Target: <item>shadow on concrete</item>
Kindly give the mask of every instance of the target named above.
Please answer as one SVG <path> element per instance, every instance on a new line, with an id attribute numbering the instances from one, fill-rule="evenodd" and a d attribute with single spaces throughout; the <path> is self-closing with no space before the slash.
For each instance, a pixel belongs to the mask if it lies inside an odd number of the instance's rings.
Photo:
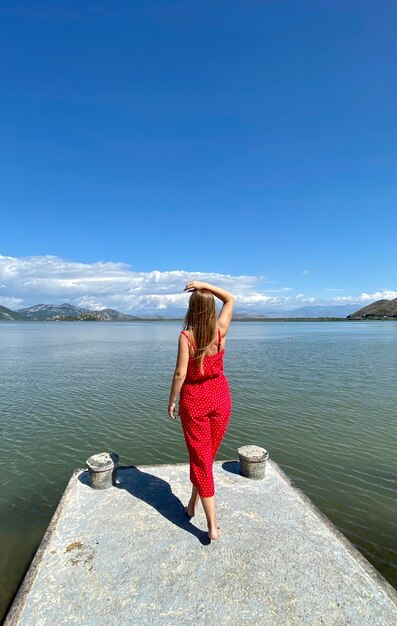
<path id="1" fill-rule="evenodd" d="M 89 475 L 89 471 L 87 470 L 85 470 L 78 475 L 78 480 L 83 484 L 87 486 L 91 485 L 90 484 Z"/>
<path id="2" fill-rule="evenodd" d="M 141 471 L 136 466 L 118 467 L 115 487 L 121 489 L 128 491 L 131 495 L 142 500 L 154 508 L 165 518 L 177 526 L 196 537 L 204 545 L 208 545 L 211 543 L 206 531 L 200 530 L 191 523 L 189 518 L 185 515 L 184 506 L 180 499 L 172 492 L 170 484 L 162 479 L 149 473 Z M 88 472 L 84 472 L 78 477 L 84 484 L 89 484 Z"/>
<path id="3" fill-rule="evenodd" d="M 240 463 L 237 461 L 227 461 L 223 463 L 222 464 L 222 469 L 231 473 L 241 475 L 241 470 Z"/>

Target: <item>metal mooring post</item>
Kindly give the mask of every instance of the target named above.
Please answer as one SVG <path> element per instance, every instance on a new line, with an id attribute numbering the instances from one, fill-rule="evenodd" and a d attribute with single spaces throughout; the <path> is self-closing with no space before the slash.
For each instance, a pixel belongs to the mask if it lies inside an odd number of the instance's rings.
<path id="1" fill-rule="evenodd" d="M 266 461 L 269 457 L 269 453 L 264 448 L 254 445 L 247 445 L 241 447 L 237 450 L 240 462 L 241 472 L 245 477 L 258 480 L 265 479 Z"/>
<path id="2" fill-rule="evenodd" d="M 91 456 L 86 462 L 89 472 L 90 484 L 93 489 L 98 489 L 98 490 L 110 488 L 115 484 L 115 480 L 116 468 L 119 461 L 119 456 L 115 453 L 108 453 L 104 452 Z"/>

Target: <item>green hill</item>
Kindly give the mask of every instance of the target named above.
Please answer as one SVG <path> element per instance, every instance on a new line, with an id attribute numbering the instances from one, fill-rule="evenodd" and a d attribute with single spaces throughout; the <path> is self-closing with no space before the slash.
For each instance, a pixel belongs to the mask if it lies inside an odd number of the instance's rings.
<path id="1" fill-rule="evenodd" d="M 366 306 L 347 317 L 347 319 L 357 320 L 386 319 L 397 319 L 397 298 L 393 299 L 394 300 L 383 299 Z"/>
<path id="2" fill-rule="evenodd" d="M 0 321 L 4 321 L 21 320 L 25 319 L 23 315 L 17 312 L 11 310 L 3 306 L 0 306 Z"/>

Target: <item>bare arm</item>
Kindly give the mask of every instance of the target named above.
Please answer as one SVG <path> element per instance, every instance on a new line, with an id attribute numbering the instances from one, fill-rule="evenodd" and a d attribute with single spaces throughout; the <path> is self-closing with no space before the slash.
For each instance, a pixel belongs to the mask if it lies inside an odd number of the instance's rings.
<path id="1" fill-rule="evenodd" d="M 234 302 L 234 296 L 226 290 L 208 283 L 197 281 L 190 281 L 185 287 L 184 291 L 193 291 L 196 289 L 207 289 L 216 297 L 220 299 L 223 303 L 221 311 L 218 318 L 218 323 L 222 333 L 222 336 L 225 336 L 229 328 L 232 318 Z"/>
<path id="2" fill-rule="evenodd" d="M 174 415 L 176 400 L 186 377 L 189 355 L 189 349 L 187 340 L 181 335 L 180 335 L 178 347 L 178 351 L 177 360 L 172 382 L 169 399 L 168 408 L 168 414 L 172 419 L 176 419 L 176 415 Z"/>

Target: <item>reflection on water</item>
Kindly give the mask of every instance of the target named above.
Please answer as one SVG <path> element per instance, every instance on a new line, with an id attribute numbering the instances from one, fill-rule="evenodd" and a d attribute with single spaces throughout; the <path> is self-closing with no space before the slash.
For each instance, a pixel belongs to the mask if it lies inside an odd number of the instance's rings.
<path id="1" fill-rule="evenodd" d="M 265 446 L 280 465 L 357 547 L 396 586 L 397 582 L 396 513 L 397 460 L 395 452 L 397 440 L 397 324 L 393 322 L 349 323 L 273 323 L 233 323 L 226 349 L 226 368 L 233 394 L 233 417 L 217 458 L 236 458 L 236 448 L 249 442 Z M 38 544 L 74 468 L 84 466 L 85 459 L 97 451 L 116 450 L 125 464 L 139 464 L 188 461 L 179 421 L 167 420 L 166 409 L 180 323 L 61 323 L 8 322 L 0 324 L 0 425 L 2 436 L 0 447 L 0 469 L 3 480 L 0 492 L 0 603 L 3 612 Z"/>

